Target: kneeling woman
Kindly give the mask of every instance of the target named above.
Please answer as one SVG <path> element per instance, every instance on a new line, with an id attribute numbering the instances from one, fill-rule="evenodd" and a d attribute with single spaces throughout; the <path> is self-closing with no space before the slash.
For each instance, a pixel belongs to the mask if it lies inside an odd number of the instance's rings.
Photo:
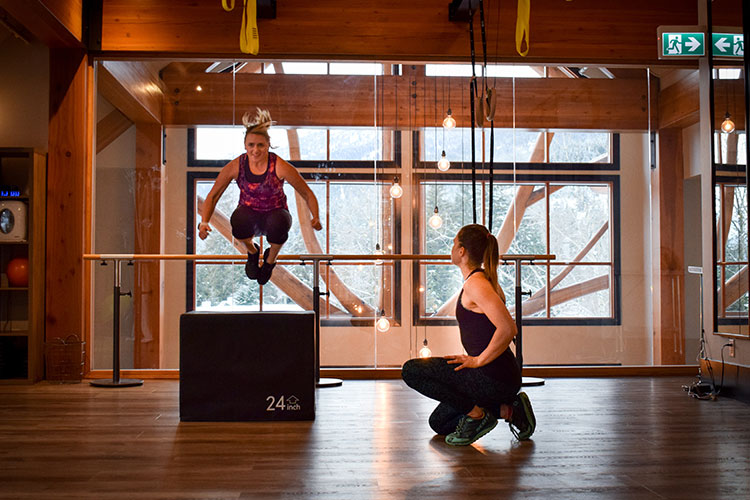
<path id="1" fill-rule="evenodd" d="M 406 362 L 401 371 L 405 383 L 422 394 L 440 402 L 430 417 L 429 424 L 438 435 L 446 435 L 446 443 L 459 446 L 471 444 L 494 428 L 499 418 L 508 421 L 512 432 L 520 440 L 528 440 L 534 431 L 536 422 L 527 394 L 518 392 L 521 386 L 521 376 L 518 363 L 509 346 L 516 333 L 515 324 L 505 305 L 505 297 L 498 283 L 497 268 L 499 260 L 497 240 L 483 225 L 472 224 L 462 228 L 454 239 L 450 260 L 463 272 L 464 284 L 456 304 L 456 316 L 464 349 L 468 354 L 454 355 L 443 358 L 413 359 Z"/>
<path id="2" fill-rule="evenodd" d="M 255 279 L 262 285 L 269 281 L 282 245 L 287 241 L 292 221 L 283 187 L 284 180 L 288 181 L 305 201 L 312 215 L 311 225 L 317 230 L 322 229 L 317 199 L 309 187 L 294 167 L 270 151 L 270 138 L 267 130 L 273 123 L 267 111 L 259 109 L 253 121 L 247 113 L 242 117 L 246 130 L 244 141 L 246 152 L 233 160 L 223 167 L 205 200 L 201 214 L 201 221 L 198 225 L 199 237 L 204 240 L 211 230 L 209 223 L 217 203 L 232 180 L 236 180 L 240 191 L 239 203 L 231 217 L 232 235 L 244 243 L 248 252 L 248 260 L 245 268 L 248 278 Z M 252 239 L 257 236 L 265 236 L 270 246 L 264 251 L 262 267 L 258 264 L 260 248 Z"/>

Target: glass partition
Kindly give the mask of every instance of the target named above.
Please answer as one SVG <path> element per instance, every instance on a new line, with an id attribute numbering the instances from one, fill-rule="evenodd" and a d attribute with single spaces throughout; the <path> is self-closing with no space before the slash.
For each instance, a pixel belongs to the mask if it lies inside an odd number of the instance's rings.
<path id="1" fill-rule="evenodd" d="M 284 188 L 293 224 L 281 254 L 377 255 L 381 253 L 443 255 L 443 260 L 397 260 L 364 258 L 360 261 L 334 260 L 320 264 L 320 289 L 331 293 L 321 299 L 321 366 L 326 367 L 399 367 L 428 341 L 434 355 L 453 354 L 461 350 L 454 317 L 455 301 L 463 280 L 447 256 L 457 229 L 475 220 L 490 227 L 500 243 L 501 253 L 554 254 L 555 260 L 522 265 L 522 285 L 531 295 L 524 298 L 524 360 L 531 365 L 646 365 L 651 363 L 651 319 L 645 314 L 650 297 L 647 230 L 630 220 L 650 221 L 647 177 L 641 175 L 648 154 L 646 124 L 636 130 L 559 128 L 519 125 L 513 113 L 526 113 L 516 93 L 547 79 L 548 68 L 489 66 L 487 83 L 501 89 L 496 126 L 470 127 L 467 92 L 469 79 L 461 65 L 421 65 L 384 62 L 184 61 L 100 61 L 96 71 L 116 74 L 123 64 L 149 68 L 159 89 L 160 123 L 127 120 L 120 114 L 116 91 L 100 84 L 97 102 L 98 132 L 93 181 L 94 210 L 90 220 L 94 254 L 186 254 L 207 257 L 194 260 L 139 262 L 123 267 L 121 307 L 121 367 L 144 369 L 179 369 L 179 316 L 186 311 L 295 311 L 312 309 L 313 268 L 292 257 L 279 262 L 270 283 L 260 286 L 245 276 L 246 248 L 232 236 L 230 220 L 240 194 L 232 181 L 218 203 L 207 239 L 198 238 L 199 211 L 223 166 L 244 152 L 242 114 L 267 108 L 276 124 L 271 129 L 271 151 L 295 167 L 317 198 L 323 230 L 312 231 L 306 203 L 288 182 Z M 92 262 L 92 368 L 111 369 L 113 266 Z M 515 314 L 515 267 L 502 264 L 499 275 L 511 314 Z M 582 102 L 567 121 L 574 124 L 578 113 L 593 115 L 597 102 Z M 387 332 L 378 332 L 375 322 L 383 314 L 391 324 Z M 442 127 L 449 108 L 458 123 L 454 129 Z M 632 70 L 623 76 L 644 85 L 646 71 L 634 78 Z M 451 166 L 437 165 L 444 150 Z M 217 255 L 237 255 L 234 261 L 210 258 Z M 736 272 L 736 261 L 727 262 L 727 273 Z M 471 164 L 471 142 L 475 145 L 475 165 Z M 391 196 L 397 183 L 403 195 Z"/>

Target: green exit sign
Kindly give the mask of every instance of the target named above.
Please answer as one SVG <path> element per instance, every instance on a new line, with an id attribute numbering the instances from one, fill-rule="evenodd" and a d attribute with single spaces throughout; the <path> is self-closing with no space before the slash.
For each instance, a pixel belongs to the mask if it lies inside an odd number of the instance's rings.
<path id="1" fill-rule="evenodd" d="M 735 58 L 744 58 L 744 42 L 742 34 L 734 33 L 712 33 L 712 54 L 715 56 Z"/>
<path id="2" fill-rule="evenodd" d="M 662 35 L 661 53 L 662 57 L 697 57 L 705 55 L 705 34 L 702 32 L 663 32 Z"/>
<path id="3" fill-rule="evenodd" d="M 657 30 L 659 42 L 659 59 L 684 58 L 695 58 L 705 56 L 706 52 L 707 37 L 704 28 L 700 26 L 660 26 Z M 713 32 L 711 39 L 711 52 L 714 57 L 733 59 L 739 59 L 744 57 L 744 40 L 739 28 L 723 28 L 731 32 Z"/>

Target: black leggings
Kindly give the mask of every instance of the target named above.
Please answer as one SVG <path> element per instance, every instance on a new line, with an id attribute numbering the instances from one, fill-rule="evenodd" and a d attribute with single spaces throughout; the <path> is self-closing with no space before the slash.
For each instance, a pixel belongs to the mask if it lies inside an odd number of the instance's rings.
<path id="1" fill-rule="evenodd" d="M 407 385 L 422 394 L 440 402 L 429 418 L 429 425 L 437 434 L 444 435 L 454 431 L 461 416 L 470 412 L 474 406 L 482 407 L 499 418 L 501 404 L 511 404 L 520 388 L 520 379 L 507 382 L 494 379 L 486 375 L 479 369 L 466 368 L 455 372 L 456 364 L 448 364 L 445 358 L 434 357 L 423 359 L 418 358 L 407 361 L 402 368 L 402 378 Z"/>
<path id="2" fill-rule="evenodd" d="M 238 205 L 231 217 L 232 234 L 235 239 L 243 240 L 256 236 L 266 236 L 268 242 L 281 245 L 287 241 L 292 222 L 291 216 L 288 210 L 281 208 L 268 211 L 256 211 L 244 205 Z"/>

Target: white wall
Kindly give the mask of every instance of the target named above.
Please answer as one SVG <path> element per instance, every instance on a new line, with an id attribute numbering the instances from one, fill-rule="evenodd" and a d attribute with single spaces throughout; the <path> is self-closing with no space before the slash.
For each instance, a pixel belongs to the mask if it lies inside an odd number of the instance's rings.
<path id="1" fill-rule="evenodd" d="M 28 44 L 9 33 L 6 28 L 0 25 L 0 85 L 0 147 L 32 147 L 46 153 L 48 149 L 49 97 L 49 50 L 43 45 L 37 42 Z"/>

